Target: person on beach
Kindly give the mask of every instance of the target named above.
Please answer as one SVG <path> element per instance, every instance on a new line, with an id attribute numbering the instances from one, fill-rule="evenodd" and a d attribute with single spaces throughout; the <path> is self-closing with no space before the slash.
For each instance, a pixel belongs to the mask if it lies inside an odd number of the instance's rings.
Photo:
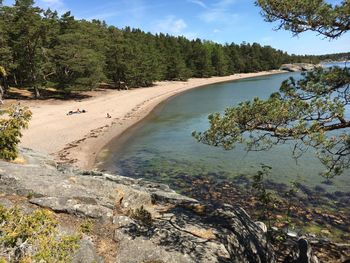
<path id="1" fill-rule="evenodd" d="M 86 113 L 87 111 L 85 109 L 81 110 L 79 108 L 75 111 L 70 111 L 66 114 L 69 115 L 75 114 Z"/>
<path id="2" fill-rule="evenodd" d="M 111 118 L 111 116 L 108 112 L 107 114 L 107 118 Z"/>

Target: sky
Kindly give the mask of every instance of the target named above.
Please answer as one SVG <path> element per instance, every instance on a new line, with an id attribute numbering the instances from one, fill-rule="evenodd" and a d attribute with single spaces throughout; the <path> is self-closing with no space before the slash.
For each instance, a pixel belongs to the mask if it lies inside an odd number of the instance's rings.
<path id="1" fill-rule="evenodd" d="M 350 52 L 350 32 L 335 40 L 329 40 L 312 32 L 307 32 L 295 37 L 288 31 L 274 29 L 278 24 L 266 23 L 260 13 L 259 8 L 254 5 L 254 0 L 37 0 L 36 5 L 45 8 L 55 9 L 61 14 L 67 11 L 71 11 L 75 18 L 90 20 L 94 19 L 105 20 L 108 25 L 113 25 L 119 28 L 127 26 L 139 28 L 147 32 L 157 33 L 161 32 L 177 36 L 182 35 L 190 39 L 202 38 L 223 44 L 233 42 L 240 45 L 243 41 L 251 43 L 255 42 L 286 51 L 291 54 L 322 54 L 346 52 Z M 333 4 L 337 4 L 341 0 L 328 0 Z M 10 5 L 15 1 L 5 0 L 5 4 Z"/>

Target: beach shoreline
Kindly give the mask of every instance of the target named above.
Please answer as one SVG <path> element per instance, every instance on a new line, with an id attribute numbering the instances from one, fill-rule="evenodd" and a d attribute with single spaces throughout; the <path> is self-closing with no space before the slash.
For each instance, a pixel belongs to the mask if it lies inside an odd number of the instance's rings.
<path id="1" fill-rule="evenodd" d="M 28 105 L 33 113 L 33 117 L 29 125 L 29 129 L 24 131 L 20 146 L 32 149 L 44 153 L 53 155 L 58 162 L 69 163 L 84 169 L 91 169 L 95 167 L 97 158 L 106 145 L 126 132 L 129 128 L 133 127 L 151 113 L 158 105 L 174 96 L 189 90 L 212 84 L 232 81 L 249 78 L 285 73 L 286 71 L 276 70 L 253 73 L 244 73 L 221 77 L 201 78 L 190 79 L 187 81 L 164 81 L 155 83 L 154 87 L 144 88 L 139 88 L 126 91 L 106 90 L 95 95 L 90 98 L 81 100 L 38 102 L 20 102 L 24 105 Z M 68 115 L 67 113 L 78 108 L 81 110 L 85 109 L 87 113 Z M 112 117 L 107 119 L 107 113 Z"/>

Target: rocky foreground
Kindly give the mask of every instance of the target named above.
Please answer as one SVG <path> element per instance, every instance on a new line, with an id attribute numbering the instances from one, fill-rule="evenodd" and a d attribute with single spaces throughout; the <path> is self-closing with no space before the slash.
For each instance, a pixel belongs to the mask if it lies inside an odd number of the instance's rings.
<path id="1" fill-rule="evenodd" d="M 76 232 L 76 225 L 86 218 L 90 218 L 93 225 L 92 231 L 83 235 L 80 241 L 80 248 L 76 250 L 72 256 L 73 262 L 102 262 L 145 263 L 218 262 L 277 262 L 274 253 L 266 239 L 266 226 L 262 223 L 254 223 L 246 212 L 242 208 L 225 205 L 215 208 L 178 194 L 165 185 L 94 171 L 82 171 L 70 166 L 59 165 L 49 157 L 27 150 L 22 150 L 23 160 L 19 163 L 0 162 L 0 205 L 9 208 L 17 206 L 27 214 L 38 208 L 46 208 L 55 212 L 62 232 Z M 305 239 L 291 240 L 290 246 L 286 252 L 289 256 L 285 262 L 318 262 L 311 256 L 309 244 Z M 6 251 L 0 243 L 0 257 L 7 258 Z M 298 245 L 301 250 L 295 249 Z"/>

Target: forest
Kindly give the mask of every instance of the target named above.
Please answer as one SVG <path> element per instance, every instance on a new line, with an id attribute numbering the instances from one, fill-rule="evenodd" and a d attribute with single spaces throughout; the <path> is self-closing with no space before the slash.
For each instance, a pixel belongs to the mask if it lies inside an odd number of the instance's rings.
<path id="1" fill-rule="evenodd" d="M 350 60 L 350 52 L 346 52 L 348 53 L 341 53 L 329 54 L 318 56 L 321 61 L 346 61 Z"/>
<path id="2" fill-rule="evenodd" d="M 254 72 L 279 68 L 282 63 L 305 62 L 318 63 L 320 58 L 316 56 L 302 56 L 290 55 L 283 51 L 274 49 L 270 46 L 262 46 L 257 43 L 228 43 L 224 45 L 200 39 L 190 40 L 180 36 L 176 37 L 166 34 L 153 34 L 128 27 L 122 29 L 108 25 L 103 21 L 96 20 L 88 21 L 75 19 L 70 12 L 60 15 L 55 11 L 42 9 L 35 6 L 33 0 L 16 0 L 14 6 L 7 6 L 0 0 L 0 66 L 6 71 L 5 88 L 9 86 L 34 89 L 36 97 L 40 96 L 40 90 L 50 87 L 55 88 L 67 93 L 72 91 L 91 90 L 103 83 L 110 85 L 115 88 L 131 87 L 147 87 L 160 80 L 185 80 L 191 77 L 201 77 L 222 76 L 244 72 Z"/>

